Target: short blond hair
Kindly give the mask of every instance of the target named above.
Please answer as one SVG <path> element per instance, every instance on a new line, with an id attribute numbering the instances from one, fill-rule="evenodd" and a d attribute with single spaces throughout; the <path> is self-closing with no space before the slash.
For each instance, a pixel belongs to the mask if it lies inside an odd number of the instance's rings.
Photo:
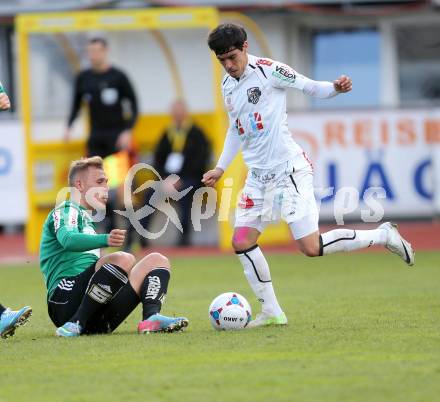
<path id="1" fill-rule="evenodd" d="M 93 156 L 95 157 L 83 158 L 78 160 L 72 161 L 69 169 L 68 180 L 69 186 L 73 187 L 75 178 L 77 174 L 86 171 L 90 167 L 98 168 L 99 169 L 103 169 L 103 159 L 98 156 Z"/>

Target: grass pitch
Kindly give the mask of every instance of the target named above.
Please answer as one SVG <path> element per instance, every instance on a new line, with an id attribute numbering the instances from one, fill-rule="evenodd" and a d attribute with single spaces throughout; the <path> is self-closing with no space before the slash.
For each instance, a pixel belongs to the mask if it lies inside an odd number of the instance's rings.
<path id="1" fill-rule="evenodd" d="M 289 319 L 289 326 L 284 328 L 268 328 L 237 332 L 217 332 L 212 329 L 207 317 L 209 304 L 214 297 L 225 291 L 238 291 L 251 301 L 254 315 L 258 308 L 235 257 L 198 258 L 174 259 L 169 294 L 163 312 L 170 315 L 187 315 L 191 322 L 185 333 L 138 336 L 135 332 L 141 309 L 136 310 L 114 334 L 73 339 L 58 339 L 54 337 L 54 328 L 48 318 L 42 279 L 37 267 L 33 265 L 0 268 L 0 302 L 15 308 L 29 303 L 34 309 L 34 314 L 28 326 L 18 329 L 14 338 L 0 341 L 0 401 L 191 401 L 299 401 L 304 402 L 339 401 L 439 401 L 440 382 L 440 253 L 418 253 L 415 268 L 409 268 L 394 255 L 364 253 L 311 259 L 298 255 L 273 255 L 268 257 L 279 299 Z"/>

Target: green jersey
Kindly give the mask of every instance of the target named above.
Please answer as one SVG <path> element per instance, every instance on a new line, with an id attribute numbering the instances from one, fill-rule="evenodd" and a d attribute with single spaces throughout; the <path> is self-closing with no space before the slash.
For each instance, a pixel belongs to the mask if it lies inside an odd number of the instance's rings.
<path id="1" fill-rule="evenodd" d="M 70 201 L 65 201 L 50 212 L 43 226 L 42 237 L 40 247 L 40 268 L 45 278 L 46 285 L 48 292 L 48 297 L 50 297 L 60 281 L 64 278 L 78 275 L 98 260 L 100 256 L 100 248 L 108 246 L 108 234 L 96 234 L 94 223 L 90 215 L 85 208 Z"/>

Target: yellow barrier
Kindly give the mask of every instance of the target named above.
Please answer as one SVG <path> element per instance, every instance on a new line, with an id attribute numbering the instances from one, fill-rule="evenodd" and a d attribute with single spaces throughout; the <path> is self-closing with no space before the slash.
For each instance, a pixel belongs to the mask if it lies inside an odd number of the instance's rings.
<path id="1" fill-rule="evenodd" d="M 103 31 L 157 30 L 164 29 L 192 29 L 201 28 L 212 29 L 219 24 L 219 17 L 216 9 L 208 7 L 200 8 L 180 8 L 166 9 L 160 8 L 136 10 L 105 10 L 57 13 L 27 14 L 19 15 L 16 19 L 16 29 L 18 38 L 19 76 L 21 87 L 22 115 L 26 141 L 28 212 L 28 221 L 26 227 L 27 250 L 37 253 L 42 223 L 49 210 L 53 207 L 58 191 L 66 185 L 66 174 L 70 161 L 84 155 L 84 143 L 51 143 L 37 144 L 33 142 L 29 50 L 29 35 L 42 33 L 58 35 L 68 32 Z M 224 135 L 224 115 L 219 85 L 221 78 L 220 67 L 211 55 L 213 93 L 214 97 L 214 111 L 205 115 L 195 116 L 195 120 L 204 128 L 212 140 L 217 154 Z M 141 149 L 151 149 L 168 122 L 167 116 L 141 116 L 135 130 L 135 138 Z M 174 60 L 163 40 L 162 43 L 168 63 Z M 174 75 L 174 85 L 180 86 L 178 77 Z"/>

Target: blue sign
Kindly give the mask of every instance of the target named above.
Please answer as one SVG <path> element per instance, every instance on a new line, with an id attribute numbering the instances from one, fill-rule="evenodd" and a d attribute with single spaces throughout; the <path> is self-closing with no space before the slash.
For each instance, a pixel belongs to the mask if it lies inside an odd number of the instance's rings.
<path id="1" fill-rule="evenodd" d="M 11 171 L 12 167 L 12 156 L 9 150 L 5 148 L 0 147 L 0 175 L 6 175 Z"/>

